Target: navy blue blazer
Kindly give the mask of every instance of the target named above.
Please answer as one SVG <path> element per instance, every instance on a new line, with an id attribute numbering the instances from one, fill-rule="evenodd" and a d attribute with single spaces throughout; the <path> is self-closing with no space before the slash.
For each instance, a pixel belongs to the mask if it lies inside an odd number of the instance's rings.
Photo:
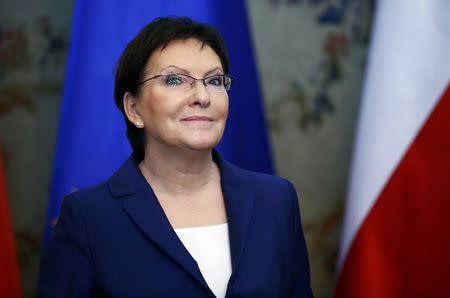
<path id="1" fill-rule="evenodd" d="M 41 262 L 38 289 L 38 297 L 68 298 L 73 297 L 153 297 L 162 298 L 169 297 L 198 298 L 214 296 L 205 281 L 196 263 L 177 236 L 164 213 L 154 193 L 139 169 L 132 155 L 108 181 L 100 185 L 73 193 L 64 199 L 59 220 Z M 229 228 L 229 234 L 232 265 L 232 274 L 229 280 L 226 297 L 250 297 L 254 298 L 273 297 L 312 297 L 308 259 L 301 223 L 296 192 L 291 183 L 279 177 L 243 170 L 225 161 L 214 151 L 213 158 L 219 166 Z"/>

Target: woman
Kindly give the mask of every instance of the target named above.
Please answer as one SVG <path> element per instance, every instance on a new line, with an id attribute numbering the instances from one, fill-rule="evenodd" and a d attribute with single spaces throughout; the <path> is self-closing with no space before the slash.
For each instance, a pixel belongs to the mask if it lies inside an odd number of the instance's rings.
<path id="1" fill-rule="evenodd" d="M 228 75 L 228 60 L 222 39 L 215 29 L 186 18 L 160 18 L 147 25 L 128 45 L 118 63 L 115 84 L 115 102 L 125 117 L 128 138 L 134 153 L 109 180 L 100 185 L 73 193 L 64 200 L 60 218 L 41 264 L 39 287 L 39 297 L 285 297 L 311 297 L 308 259 L 301 227 L 296 193 L 290 182 L 277 177 L 246 171 L 224 161 L 214 149 L 222 137 L 228 111 L 228 92 L 233 79 Z"/>

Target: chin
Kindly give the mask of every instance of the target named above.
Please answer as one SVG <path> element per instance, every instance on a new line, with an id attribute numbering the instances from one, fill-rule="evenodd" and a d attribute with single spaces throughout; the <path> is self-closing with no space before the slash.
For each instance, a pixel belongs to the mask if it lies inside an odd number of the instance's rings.
<path id="1" fill-rule="evenodd" d="M 188 147 L 193 150 L 198 151 L 210 151 L 218 144 L 216 143 L 206 142 L 204 143 L 194 143 L 188 144 Z"/>
<path id="2" fill-rule="evenodd" d="M 212 133 L 212 132 L 197 132 L 193 134 L 185 134 L 182 139 L 182 143 L 188 147 L 194 150 L 210 150 L 214 148 L 219 142 L 222 136 L 222 134 L 217 132 Z"/>
<path id="3" fill-rule="evenodd" d="M 221 138 L 213 138 L 215 139 L 209 138 L 202 139 L 198 139 L 186 141 L 185 144 L 188 147 L 193 150 L 205 151 L 209 151 L 213 149 L 219 142 Z"/>

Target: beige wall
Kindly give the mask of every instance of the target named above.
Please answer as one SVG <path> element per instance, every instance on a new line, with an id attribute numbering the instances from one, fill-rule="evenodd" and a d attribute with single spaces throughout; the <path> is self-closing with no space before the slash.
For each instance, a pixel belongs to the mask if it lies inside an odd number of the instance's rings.
<path id="1" fill-rule="evenodd" d="M 320 22 L 319 18 L 330 8 L 329 3 L 337 6 L 342 1 L 272 1 L 250 0 L 246 2 L 249 9 L 255 46 L 265 102 L 266 112 L 270 126 L 270 134 L 277 174 L 288 178 L 294 183 L 300 195 L 301 212 L 310 258 L 313 290 L 317 297 L 331 297 L 334 286 L 335 266 L 346 187 L 348 168 L 351 156 L 353 135 L 365 63 L 367 43 L 369 38 L 373 6 L 370 1 L 348 1 L 348 8 L 341 10 L 342 16 L 339 23 Z"/>

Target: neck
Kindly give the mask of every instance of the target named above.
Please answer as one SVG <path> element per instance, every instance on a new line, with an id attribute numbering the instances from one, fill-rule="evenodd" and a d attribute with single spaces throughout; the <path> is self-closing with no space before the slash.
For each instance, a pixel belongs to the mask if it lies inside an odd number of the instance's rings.
<path id="1" fill-rule="evenodd" d="M 150 148 L 146 148 L 146 152 L 144 160 L 138 165 L 144 176 L 154 189 L 158 191 L 175 197 L 179 195 L 188 195 L 202 190 L 211 182 L 220 177 L 218 169 L 212 159 L 211 150 L 206 150 L 200 151 L 188 149 L 183 150 L 170 148 L 159 148 L 155 145 Z"/>

